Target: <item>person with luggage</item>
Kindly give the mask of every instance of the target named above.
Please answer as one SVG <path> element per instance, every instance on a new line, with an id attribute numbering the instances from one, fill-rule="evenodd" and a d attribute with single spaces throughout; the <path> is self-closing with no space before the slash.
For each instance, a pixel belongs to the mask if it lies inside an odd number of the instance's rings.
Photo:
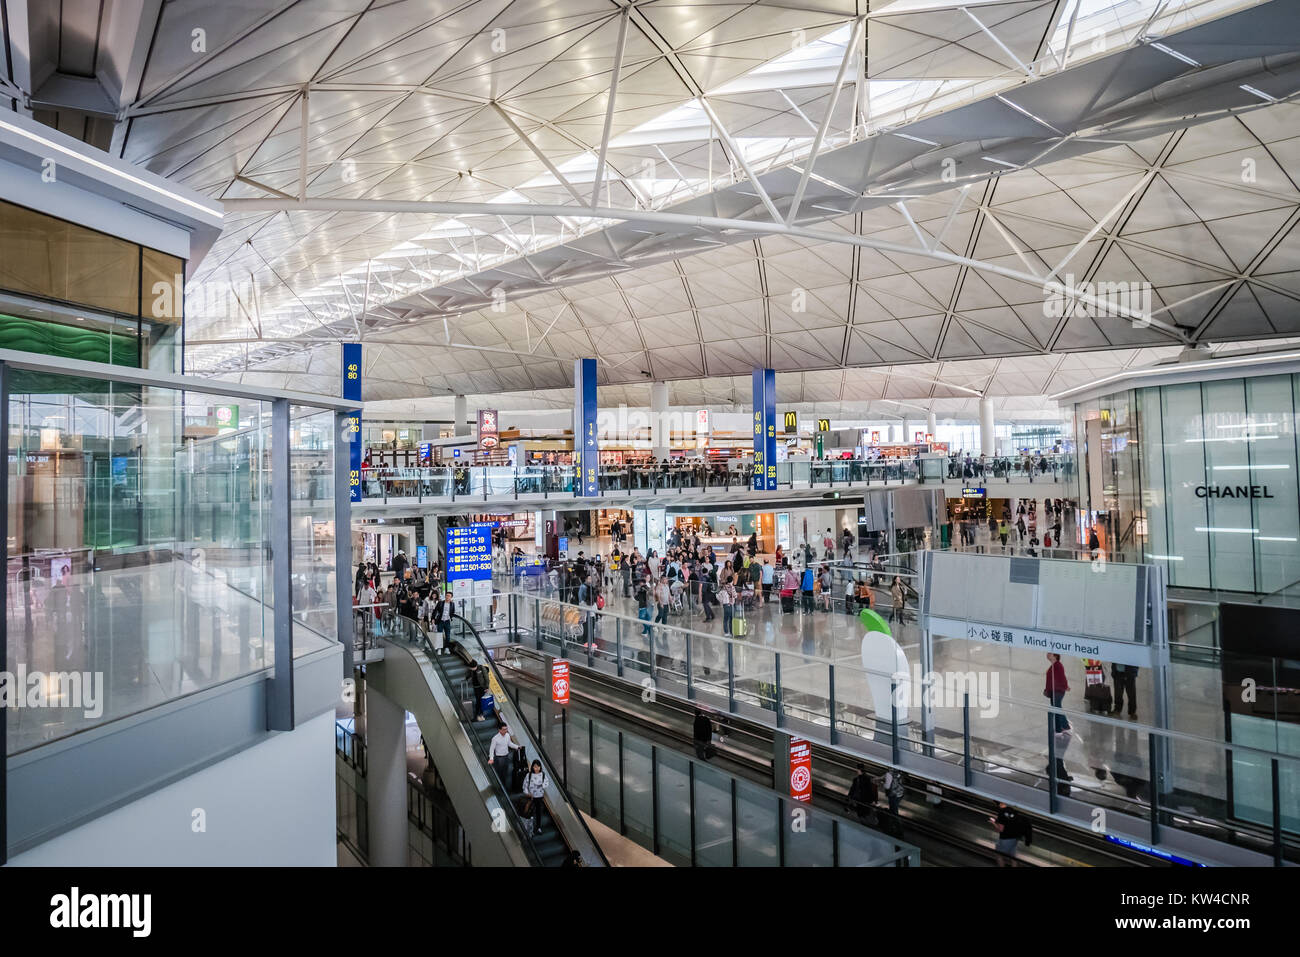
<path id="1" fill-rule="evenodd" d="M 718 595 L 722 608 L 722 630 L 724 635 L 730 635 L 732 631 L 732 626 L 736 593 L 735 586 L 728 580 L 726 583 L 720 586 Z"/>
<path id="2" fill-rule="evenodd" d="M 522 746 L 513 740 L 506 722 L 499 722 L 498 727 L 498 732 L 490 739 L 488 751 L 488 759 L 501 781 L 508 795 L 512 792 L 512 767 L 509 758 L 511 750 L 519 750 Z"/>
<path id="3" fill-rule="evenodd" d="M 1096 714 L 1105 714 L 1110 711 L 1112 700 L 1111 691 L 1105 680 L 1104 665 L 1100 660 L 1092 659 L 1084 659 L 1085 675 L 1086 686 L 1084 696 L 1089 712 Z"/>
<path id="4" fill-rule="evenodd" d="M 875 780 L 868 772 L 865 764 L 858 764 L 857 774 L 851 783 L 848 793 L 848 809 L 864 824 L 874 825 L 876 821 L 875 807 L 878 802 L 878 790 Z"/>
<path id="5" fill-rule="evenodd" d="M 432 617 L 433 624 L 442 633 L 442 651 L 450 645 L 451 639 L 451 626 L 455 611 L 454 603 L 450 589 L 445 594 L 443 600 L 437 603 L 433 610 Z"/>
<path id="6" fill-rule="evenodd" d="M 649 637 L 652 633 L 650 603 L 650 592 L 646 583 L 643 581 L 638 583 L 635 595 L 637 606 L 637 618 L 643 622 L 642 629 L 642 637 Z"/>
<path id="7" fill-rule="evenodd" d="M 793 568 L 787 566 L 783 574 L 782 585 L 780 593 L 782 613 L 794 613 L 794 598 L 798 585 L 798 578 Z"/>
<path id="8" fill-rule="evenodd" d="M 765 559 L 761 569 L 761 581 L 763 604 L 769 603 L 774 579 L 774 570 L 769 561 Z"/>
<path id="9" fill-rule="evenodd" d="M 1013 866 L 1011 862 L 1015 859 L 1019 842 L 1023 838 L 1028 846 L 1032 843 L 1032 826 L 1027 818 L 1023 817 L 1017 809 L 1011 807 L 1004 802 L 999 802 L 997 815 L 989 818 L 997 833 L 996 850 L 1005 857 L 999 860 L 999 866 Z"/>
<path id="10" fill-rule="evenodd" d="M 903 773 L 897 769 L 891 768 L 885 774 L 883 784 L 891 815 L 898 817 L 900 804 L 905 792 L 905 779 Z"/>
<path id="11" fill-rule="evenodd" d="M 473 708 L 475 716 L 473 720 L 477 722 L 485 720 L 484 709 L 482 705 L 484 696 L 487 692 L 489 687 L 489 681 L 486 668 L 475 659 L 470 667 L 469 676 L 473 691 Z"/>
<path id="12" fill-rule="evenodd" d="M 802 577 L 801 587 L 802 611 L 806 614 L 811 614 L 814 610 L 815 587 L 816 577 L 810 562 L 805 568 Z"/>
<path id="13" fill-rule="evenodd" d="M 701 710 L 697 710 L 693 727 L 693 737 L 696 756 L 702 760 L 709 760 L 716 752 L 712 745 L 713 726 L 707 715 Z"/>
<path id="14" fill-rule="evenodd" d="M 542 830 L 542 810 L 544 802 L 545 790 L 548 780 L 539 759 L 534 758 L 522 782 L 522 790 L 526 797 L 526 801 L 524 811 L 525 817 L 531 817 L 534 834 L 540 834 Z"/>

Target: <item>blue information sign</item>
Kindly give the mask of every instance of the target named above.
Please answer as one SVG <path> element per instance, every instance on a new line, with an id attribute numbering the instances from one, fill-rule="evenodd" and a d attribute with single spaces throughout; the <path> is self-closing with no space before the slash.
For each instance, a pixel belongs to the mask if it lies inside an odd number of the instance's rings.
<path id="1" fill-rule="evenodd" d="M 420 545 L 416 547 L 416 567 L 423 569 L 428 569 L 428 547 L 425 545 Z"/>
<path id="2" fill-rule="evenodd" d="M 775 375 L 774 369 L 764 369 L 764 420 L 766 437 L 764 459 L 766 469 L 765 482 L 765 490 L 777 490 L 776 445 L 776 416 Z"/>
<path id="3" fill-rule="evenodd" d="M 492 579 L 491 523 L 477 523 L 466 527 L 448 528 L 446 534 L 447 582 L 465 579 L 477 581 L 488 581 Z"/>
<path id="4" fill-rule="evenodd" d="M 361 480 L 362 447 L 361 436 L 361 410 L 358 409 L 347 416 L 345 430 L 349 444 L 349 474 L 350 502 L 361 503 L 363 495 Z M 342 343 L 341 348 L 341 395 L 346 400 L 361 403 L 362 377 L 362 348 L 360 343 Z"/>
<path id="5" fill-rule="evenodd" d="M 596 360 L 592 358 L 576 359 L 574 365 L 575 387 L 575 449 L 578 453 L 577 460 L 580 469 L 577 495 L 584 496 L 599 496 L 599 450 L 597 428 L 597 383 Z"/>
<path id="6" fill-rule="evenodd" d="M 751 487 L 755 490 L 773 490 L 777 489 L 776 464 L 776 424 L 775 371 L 770 369 L 754 369 L 752 375 L 753 449 L 753 462 Z"/>

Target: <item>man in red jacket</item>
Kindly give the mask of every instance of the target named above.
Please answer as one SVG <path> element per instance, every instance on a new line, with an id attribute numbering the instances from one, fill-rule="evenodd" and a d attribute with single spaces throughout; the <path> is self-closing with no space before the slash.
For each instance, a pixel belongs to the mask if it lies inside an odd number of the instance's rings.
<path id="1" fill-rule="evenodd" d="M 1043 694 L 1050 699 L 1052 707 L 1060 708 L 1065 693 L 1070 689 L 1063 665 L 1058 654 L 1048 653 L 1047 657 L 1050 663 L 1046 676 L 1046 684 Z M 1054 730 L 1058 733 L 1070 728 L 1069 722 L 1063 714 L 1054 714 Z"/>

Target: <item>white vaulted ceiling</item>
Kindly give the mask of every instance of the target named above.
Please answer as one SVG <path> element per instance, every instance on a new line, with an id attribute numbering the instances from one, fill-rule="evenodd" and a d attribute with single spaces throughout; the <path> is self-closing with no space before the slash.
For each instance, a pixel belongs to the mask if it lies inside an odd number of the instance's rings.
<path id="1" fill-rule="evenodd" d="M 571 383 L 573 357 L 598 355 L 603 400 L 645 402 L 641 382 L 675 379 L 674 402 L 712 406 L 757 365 L 781 370 L 782 393 L 807 403 L 922 399 L 958 415 L 974 391 L 1038 396 L 1124 364 L 1162 358 L 1193 342 L 1231 343 L 1300 334 L 1300 187 L 1300 116 L 1293 101 L 1300 30 L 1293 0 L 975 0 L 707 2 L 703 0 L 231 0 L 103 0 L 99 3 L 30 5 L 26 40 L 8 15 L 2 97 L 69 132 L 82 116 L 87 140 L 230 204 L 224 233 L 192 277 L 204 287 L 187 309 L 187 369 L 311 391 L 337 391 L 339 340 L 364 340 L 367 401 L 462 393 L 550 404 Z M 1135 327 L 1129 318 L 1051 315 L 1042 281 L 1149 283 L 1156 325 Z M 785 215 L 798 191 L 803 201 L 794 223 L 856 244 L 798 234 L 591 218 L 590 206 L 773 223 L 769 202 Z M 500 204 L 509 215 L 380 209 L 399 201 Z M 271 209 L 302 197 L 371 207 Z M 525 204 L 565 205 L 583 216 L 527 216 Z M 824 119 L 824 138 L 803 192 L 798 185 Z M 606 148 L 604 127 L 616 61 L 618 82 Z"/>

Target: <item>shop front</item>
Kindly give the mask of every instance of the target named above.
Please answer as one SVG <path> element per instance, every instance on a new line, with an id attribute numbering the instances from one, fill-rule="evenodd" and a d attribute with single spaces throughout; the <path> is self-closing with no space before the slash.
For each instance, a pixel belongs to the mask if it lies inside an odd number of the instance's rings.
<path id="1" fill-rule="evenodd" d="M 1135 562 L 1150 562 L 1166 568 L 1170 587 L 1265 595 L 1281 592 L 1300 583 L 1300 501 L 1297 484 L 1296 392 L 1300 387 L 1300 362 L 1277 363 L 1275 372 L 1228 362 L 1196 364 L 1200 382 L 1178 369 L 1135 377 L 1132 387 L 1073 397 L 1074 426 L 1083 462 L 1077 481 L 1081 537 L 1093 526 L 1111 554 Z"/>
<path id="2" fill-rule="evenodd" d="M 1293 353 L 1179 364 L 1084 387 L 1056 398 L 1071 405 L 1081 464 L 1078 480 L 1079 522 L 1093 526 L 1106 553 L 1123 561 L 1152 563 L 1168 576 L 1170 641 L 1185 659 L 1219 680 L 1204 687 L 1202 696 L 1219 727 L 1207 730 L 1228 740 L 1287 754 L 1300 754 L 1300 710 L 1297 701 L 1295 658 L 1300 657 L 1300 539 L 1300 444 L 1297 440 L 1297 410 L 1300 406 L 1300 355 Z M 1235 755 L 1225 771 L 1230 816 L 1259 820 L 1252 793 L 1271 786 L 1266 771 Z M 1286 829 L 1294 829 L 1300 810 L 1300 783 L 1284 777 L 1280 784 Z M 1243 686 L 1259 691 L 1244 697 Z"/>

